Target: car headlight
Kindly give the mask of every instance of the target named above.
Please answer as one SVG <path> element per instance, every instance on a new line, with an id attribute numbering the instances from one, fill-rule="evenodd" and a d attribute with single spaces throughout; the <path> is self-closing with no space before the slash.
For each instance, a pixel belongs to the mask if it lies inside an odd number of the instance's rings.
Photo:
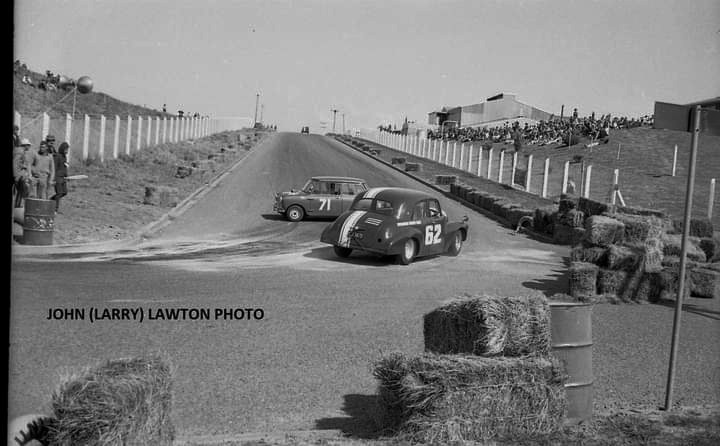
<path id="1" fill-rule="evenodd" d="M 390 226 L 385 229 L 384 234 L 383 234 L 385 239 L 389 239 L 392 237 L 393 233 L 393 228 Z"/>

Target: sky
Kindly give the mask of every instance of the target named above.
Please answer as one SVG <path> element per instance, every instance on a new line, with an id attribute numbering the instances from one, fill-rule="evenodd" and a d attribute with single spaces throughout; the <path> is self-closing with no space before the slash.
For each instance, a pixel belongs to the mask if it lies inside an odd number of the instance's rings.
<path id="1" fill-rule="evenodd" d="M 14 15 L 14 56 L 39 73 L 47 70 L 77 78 L 84 75 L 92 77 L 96 90 L 125 101 L 160 110 L 165 103 L 169 112 L 181 111 L 219 116 L 255 116 L 256 94 L 260 95 L 258 118 L 283 130 L 296 131 L 307 124 L 313 132 L 329 131 L 336 110 L 336 130 L 359 128 L 374 128 L 381 124 L 401 125 L 405 118 L 425 125 L 428 113 L 443 106 L 472 105 L 500 92 L 516 93 L 520 101 L 554 114 L 577 107 L 581 115 L 609 113 L 636 117 L 652 113 L 654 101 L 684 103 L 720 96 L 720 0 L 609 0 L 587 1 L 553 0 L 367 0 L 294 0 L 16 0 Z"/>

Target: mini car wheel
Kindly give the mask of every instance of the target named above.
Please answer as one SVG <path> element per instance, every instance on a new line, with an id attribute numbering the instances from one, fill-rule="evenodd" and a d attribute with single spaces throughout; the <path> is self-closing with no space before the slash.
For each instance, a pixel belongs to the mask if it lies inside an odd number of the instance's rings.
<path id="1" fill-rule="evenodd" d="M 397 257 L 398 263 L 405 265 L 411 264 L 413 260 L 417 251 L 417 244 L 414 239 L 410 238 L 405 241 L 403 245 L 402 251 Z"/>
<path id="2" fill-rule="evenodd" d="M 348 248 L 335 245 L 333 247 L 335 253 L 338 257 L 345 258 L 349 257 L 352 251 L 352 248 Z"/>
<path id="3" fill-rule="evenodd" d="M 451 243 L 448 250 L 448 255 L 453 256 L 457 256 L 460 252 L 462 248 L 463 241 L 462 239 L 462 235 L 460 231 L 457 231 L 453 234 Z"/>
<path id="4" fill-rule="evenodd" d="M 286 211 L 286 216 L 288 220 L 292 222 L 296 222 L 301 221 L 304 217 L 305 212 L 304 212 L 303 208 L 297 205 L 294 205 L 289 207 Z"/>

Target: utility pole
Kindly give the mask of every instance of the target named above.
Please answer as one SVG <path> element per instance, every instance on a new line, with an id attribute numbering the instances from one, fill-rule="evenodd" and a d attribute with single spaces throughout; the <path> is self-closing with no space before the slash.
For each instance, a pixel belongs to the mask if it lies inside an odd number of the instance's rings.
<path id="1" fill-rule="evenodd" d="M 254 118 L 254 125 L 257 124 L 258 107 L 260 94 L 259 91 L 256 95 L 256 102 Z"/>
<path id="2" fill-rule="evenodd" d="M 343 113 L 342 116 L 342 133 L 345 134 L 345 113 Z"/>
<path id="3" fill-rule="evenodd" d="M 265 122 L 263 120 L 264 104 L 261 104 L 260 117 L 260 121 L 261 123 Z"/>
<path id="4" fill-rule="evenodd" d="M 336 114 L 338 110 L 336 109 L 332 109 L 333 115 L 333 121 L 332 128 L 332 132 L 335 133 L 336 115 Z"/>

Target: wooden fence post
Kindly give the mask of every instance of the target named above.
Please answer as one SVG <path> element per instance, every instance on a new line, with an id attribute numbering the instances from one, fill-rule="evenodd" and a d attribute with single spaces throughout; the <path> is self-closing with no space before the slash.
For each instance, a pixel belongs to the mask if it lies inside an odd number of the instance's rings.
<path id="1" fill-rule="evenodd" d="M 517 167 L 517 160 L 518 156 L 517 155 L 517 151 L 514 151 L 513 154 L 512 164 L 511 173 L 511 180 L 510 184 L 512 185 L 515 184 L 515 178 Z"/>
<path id="2" fill-rule="evenodd" d="M 456 161 L 457 143 L 455 142 L 453 143 L 452 160 L 452 167 L 455 168 L 456 166 Z"/>
<path id="3" fill-rule="evenodd" d="M 590 184 L 592 169 L 592 165 L 588 165 L 586 171 L 585 180 L 585 184 L 583 190 L 583 194 L 584 198 L 589 198 L 590 194 Z"/>
<path id="4" fill-rule="evenodd" d="M 611 204 L 614 205 L 616 204 L 616 200 L 617 196 L 619 179 L 619 169 L 614 169 L 613 174 L 613 182 L 611 192 Z"/>
<path id="5" fill-rule="evenodd" d="M 147 124 L 146 143 L 146 147 L 150 147 L 151 145 L 152 124 L 152 116 L 148 116 L 147 119 Z"/>
<path id="6" fill-rule="evenodd" d="M 504 154 L 505 151 L 501 149 L 500 153 L 499 162 L 498 181 L 498 183 L 502 183 L 503 175 Z"/>
<path id="7" fill-rule="evenodd" d="M 460 149 L 459 166 L 458 166 L 462 171 L 464 164 L 464 148 L 465 144 L 463 143 L 461 143 Z"/>
<path id="8" fill-rule="evenodd" d="M 45 140 L 48 134 L 49 134 L 50 122 L 50 117 L 45 111 L 42 115 L 42 129 L 41 140 Z"/>
<path id="9" fill-rule="evenodd" d="M 550 160 L 551 159 L 547 158 L 545 159 L 544 168 L 543 180 L 542 193 L 542 197 L 545 198 L 547 197 L 547 190 L 549 171 Z"/>
<path id="10" fill-rule="evenodd" d="M 564 170 L 562 184 L 562 194 L 566 194 L 567 192 L 568 181 L 569 171 L 569 166 L 570 162 L 566 161 L 564 165 Z"/>
<path id="11" fill-rule="evenodd" d="M 156 127 L 155 138 L 155 145 L 159 145 L 160 141 L 160 118 L 161 117 L 157 116 L 155 118 Z"/>
<path id="12" fill-rule="evenodd" d="M 162 142 L 163 144 L 167 142 L 167 119 L 164 115 L 162 118 L 162 125 L 163 129 L 162 134 Z"/>
<path id="13" fill-rule="evenodd" d="M 66 113 L 65 122 L 65 140 L 63 140 L 69 143 L 67 144 L 71 144 L 72 140 L 71 138 L 72 134 L 72 126 L 73 120 L 72 116 L 68 113 Z M 69 153 L 70 149 L 67 155 L 67 159 L 70 159 Z"/>
<path id="14" fill-rule="evenodd" d="M 83 161 L 88 160 L 89 142 L 90 118 L 86 113 L 84 116 L 83 143 L 82 156 Z"/>
<path id="15" fill-rule="evenodd" d="M 127 120 L 126 137 L 125 154 L 129 156 L 131 151 L 131 142 L 132 122 L 133 120 L 131 115 L 128 115 Z"/>
<path id="16" fill-rule="evenodd" d="M 142 126 L 143 121 L 143 117 L 139 115 L 137 120 L 138 122 L 137 136 L 136 147 L 136 151 L 139 151 L 141 148 L 142 134 L 142 130 L 143 124 Z"/>
<path id="17" fill-rule="evenodd" d="M 486 177 L 489 179 L 491 179 L 491 172 L 492 162 L 493 148 L 491 147 L 488 152 L 488 160 L 487 173 Z"/>
<path id="18" fill-rule="evenodd" d="M 717 179 L 713 178 L 710 183 L 710 189 L 708 207 L 708 219 L 712 221 L 715 192 L 716 180 Z"/>
<path id="19" fill-rule="evenodd" d="M 120 119 L 118 115 L 115 115 L 115 121 L 113 139 L 113 159 L 117 159 L 118 155 L 119 143 Z"/>
<path id="20" fill-rule="evenodd" d="M 527 168 L 526 178 L 525 185 L 525 190 L 530 193 L 531 176 L 533 160 L 533 156 L 531 153 L 528 157 Z"/>
<path id="21" fill-rule="evenodd" d="M 674 152 L 672 168 L 672 176 L 674 177 L 676 176 L 677 156 L 678 149 L 677 144 L 674 147 Z"/>
<path id="22" fill-rule="evenodd" d="M 104 162 L 105 137 L 106 118 L 103 114 L 100 117 L 100 125 L 99 146 L 99 150 L 98 148 L 100 163 Z"/>

